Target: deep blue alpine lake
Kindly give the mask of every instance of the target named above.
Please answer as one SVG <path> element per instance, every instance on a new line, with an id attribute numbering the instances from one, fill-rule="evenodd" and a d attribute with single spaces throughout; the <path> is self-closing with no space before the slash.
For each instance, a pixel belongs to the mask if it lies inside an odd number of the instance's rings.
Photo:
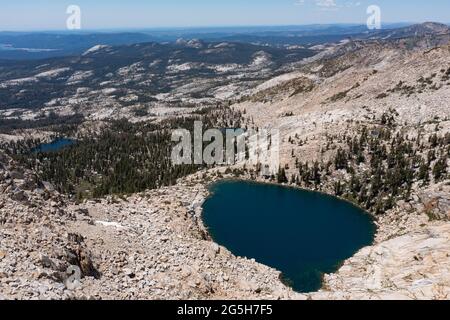
<path id="1" fill-rule="evenodd" d="M 204 222 L 214 240 L 238 256 L 253 258 L 258 262 L 274 268 L 282 272 L 284 281 L 298 292 L 312 292 L 321 289 L 323 274 L 336 272 L 343 261 L 351 257 L 360 249 L 373 243 L 376 227 L 371 217 L 364 211 L 349 203 L 327 195 L 274 185 L 237 181 L 223 181 L 210 186 L 211 195 L 203 205 L 203 216 Z"/>
<path id="2" fill-rule="evenodd" d="M 65 138 L 60 138 L 48 143 L 42 144 L 37 147 L 32 151 L 35 152 L 40 152 L 44 153 L 51 152 L 55 152 L 67 147 L 76 143 L 76 141 L 71 139 Z"/>

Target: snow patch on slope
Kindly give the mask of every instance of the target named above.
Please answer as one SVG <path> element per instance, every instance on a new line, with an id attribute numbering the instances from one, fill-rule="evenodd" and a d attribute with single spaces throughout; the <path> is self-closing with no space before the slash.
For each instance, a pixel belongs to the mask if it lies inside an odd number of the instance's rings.
<path id="1" fill-rule="evenodd" d="M 107 48 L 111 47 L 110 46 L 104 45 L 97 45 L 89 49 L 83 53 L 83 56 L 100 51 L 101 50 Z"/>

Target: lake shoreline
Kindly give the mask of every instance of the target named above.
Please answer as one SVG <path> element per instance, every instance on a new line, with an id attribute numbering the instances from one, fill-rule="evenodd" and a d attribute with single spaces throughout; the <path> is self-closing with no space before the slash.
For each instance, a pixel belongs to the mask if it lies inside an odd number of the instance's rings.
<path id="1" fill-rule="evenodd" d="M 251 183 L 276 186 L 289 189 L 293 189 L 311 193 L 316 193 L 325 196 L 341 200 L 357 208 L 362 211 L 367 215 L 371 217 L 374 222 L 377 222 L 377 216 L 372 213 L 366 209 L 363 208 L 359 205 L 345 198 L 328 193 L 325 191 L 320 191 L 306 188 L 295 185 L 289 184 L 280 184 L 276 182 L 267 181 L 266 179 L 261 179 L 253 180 L 249 178 L 229 177 L 231 178 L 224 178 L 209 184 L 212 184 L 223 181 L 235 181 L 239 182 L 240 181 L 244 182 Z"/>
<path id="2" fill-rule="evenodd" d="M 41 193 L 31 190 L 24 190 L 24 198 L 16 197 L 13 189 L 6 187 L 13 183 L 21 186 L 21 180 L 0 180 L 0 187 L 7 191 L 0 196 L 4 204 L 0 211 L 13 216 L 4 225 L 5 232 L 17 235 L 7 238 L 0 256 L 0 267 L 7 268 L 11 262 L 17 263 L 17 272 L 12 276 L 8 276 L 2 294 L 4 298 L 13 299 L 31 296 L 52 299 L 131 299 L 156 299 L 163 300 L 178 299 L 261 300 L 388 299 L 444 299 L 449 280 L 447 273 L 440 272 L 435 266 L 448 267 L 449 223 L 420 221 L 413 224 L 404 219 L 412 217 L 427 219 L 426 215 L 416 215 L 394 211 L 381 218 L 379 233 L 392 237 L 388 239 L 378 238 L 373 246 L 365 248 L 344 263 L 336 273 L 324 276 L 324 284 L 320 291 L 308 294 L 299 294 L 283 283 L 281 273 L 275 269 L 248 259 L 238 257 L 216 243 L 210 238 L 201 218 L 202 206 L 194 206 L 195 212 L 189 210 L 192 203 L 200 204 L 211 194 L 206 187 L 212 182 L 222 180 L 217 170 L 208 170 L 179 180 L 176 185 L 120 197 L 111 196 L 75 203 L 54 191 L 48 191 L 51 197 L 50 201 Z M 92 258 L 93 265 L 103 274 L 100 279 L 84 277 L 81 289 L 75 292 L 66 291 L 59 281 L 41 276 L 29 270 L 42 270 L 41 257 L 48 257 L 58 265 L 68 263 L 59 256 L 60 250 L 64 250 L 68 234 L 76 234 L 84 239 L 83 251 Z M 0 176 L 10 177 L 14 161 L 2 160 L 5 165 L 0 167 Z M 447 186 L 440 186 L 430 193 L 439 197 L 438 191 L 449 194 Z M 42 240 L 42 231 L 47 235 L 37 255 L 34 243 Z M 28 217 L 38 214 L 42 218 L 30 221 Z M 39 289 L 43 284 L 50 289 L 43 293 Z M 43 268 L 47 274 L 55 271 L 50 268 Z M 32 177 L 32 173 L 26 170 L 25 177 Z M 36 205 L 36 209 L 27 205 L 28 201 Z M 425 226 L 417 228 L 417 223 Z M 16 287 L 17 280 L 22 284 Z M 224 177 L 234 178 L 231 174 Z"/>
<path id="3" fill-rule="evenodd" d="M 365 247 L 373 245 L 375 241 L 375 236 L 378 231 L 378 226 L 375 222 L 374 216 L 360 207 L 349 201 L 324 192 L 319 192 L 298 187 L 264 180 L 255 180 L 243 177 L 234 177 L 229 175 L 221 178 L 217 177 L 211 179 L 213 180 L 204 184 L 207 191 L 207 194 L 203 200 L 201 205 L 202 209 L 199 220 L 201 223 L 201 228 L 205 230 L 210 240 L 217 244 L 216 240 L 217 238 L 212 235 L 210 231 L 210 226 L 206 226 L 206 224 L 204 213 L 204 204 L 214 196 L 213 186 L 223 183 L 244 183 L 252 185 L 265 186 L 270 186 L 298 192 L 303 192 L 308 195 L 320 195 L 324 197 L 329 201 L 341 201 L 348 205 L 353 209 L 358 211 L 358 215 L 362 215 L 368 218 L 373 229 L 371 233 L 374 236 L 371 236 L 372 239 L 368 245 L 362 246 Z M 294 283 L 292 279 L 289 279 L 289 276 L 283 272 L 274 267 L 280 274 L 280 282 L 286 286 L 293 289 Z M 344 264 L 347 258 L 345 258 L 336 262 L 336 272 Z M 305 294 L 317 292 L 318 290 L 308 291 L 301 291 L 295 291 L 300 294 Z M 319 291 L 323 288 L 323 280 L 321 285 Z M 322 274 L 322 281 L 325 275 L 326 274 Z M 299 285 L 297 282 L 297 288 Z M 359 251 L 358 249 L 355 253 Z"/>
<path id="4" fill-rule="evenodd" d="M 271 182 L 261 178 L 256 180 L 246 177 L 237 177 L 232 174 L 225 174 L 225 169 L 221 168 L 199 172 L 198 175 L 206 175 L 207 179 L 202 179 L 202 184 L 206 191 L 203 201 L 211 196 L 209 185 L 222 181 L 240 181 L 273 185 L 302 190 L 308 192 L 318 192 L 327 196 L 337 198 L 359 208 L 366 214 L 373 219 L 375 226 L 375 238 L 372 245 L 366 247 L 357 252 L 354 256 L 342 262 L 342 263 L 336 272 L 331 274 L 325 274 L 322 287 L 319 291 L 306 294 L 306 297 L 310 299 L 364 299 L 368 297 L 374 297 L 375 293 L 371 293 L 370 285 L 366 284 L 359 286 L 354 284 L 346 289 L 345 286 L 353 281 L 360 282 L 360 278 L 356 279 L 354 272 L 359 273 L 358 268 L 376 268 L 380 270 L 384 270 L 384 260 L 374 262 L 367 256 L 374 251 L 378 252 L 383 245 L 392 242 L 401 241 L 402 237 L 409 233 L 416 234 L 414 233 L 429 232 L 427 228 L 429 224 L 424 221 L 428 218 L 422 213 L 417 213 L 417 216 L 410 216 L 408 213 L 409 209 L 400 201 L 396 204 L 395 208 L 390 210 L 384 215 L 378 217 L 348 200 L 337 197 L 325 191 L 316 191 L 291 185 L 282 185 L 275 182 Z M 407 287 L 405 283 L 402 293 L 394 294 L 403 299 L 411 292 L 417 289 Z M 381 287 L 377 287 L 378 293 L 375 299 L 381 299 L 382 296 L 390 294 L 389 288 L 385 288 Z M 201 212 L 199 222 L 209 237 L 211 242 L 216 243 L 212 239 L 207 228 L 204 224 Z M 377 281 L 374 275 L 365 275 L 365 281 Z M 282 280 L 282 273 L 276 269 L 272 269 L 280 274 L 279 279 L 280 283 L 290 289 Z M 399 219 L 406 219 L 406 228 L 399 223 Z M 401 271 L 401 267 L 397 271 L 387 271 L 392 276 Z M 402 264 L 407 264 L 407 258 L 402 256 L 401 259 L 406 259 L 401 261 Z M 303 298 L 305 294 L 293 292 Z M 413 246 L 418 245 L 414 241 L 410 244 Z M 433 188 L 438 190 L 442 187 L 437 186 Z M 355 271 L 348 272 L 352 269 L 357 268 Z M 433 229 L 433 223 L 429 226 Z M 368 259 L 363 265 L 361 261 L 365 261 Z M 353 286 L 357 287 L 353 289 L 349 289 Z M 220 177 L 216 176 L 218 172 Z"/>

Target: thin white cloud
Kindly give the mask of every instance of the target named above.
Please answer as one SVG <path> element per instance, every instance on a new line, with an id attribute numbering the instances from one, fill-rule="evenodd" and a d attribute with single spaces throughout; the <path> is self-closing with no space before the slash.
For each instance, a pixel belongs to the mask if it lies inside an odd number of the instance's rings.
<path id="1" fill-rule="evenodd" d="M 310 3 L 316 6 L 319 10 L 328 11 L 336 11 L 340 9 L 341 8 L 346 8 L 357 7 L 361 5 L 361 2 L 357 1 L 351 1 L 329 0 L 296 0 L 295 5 L 300 6 L 302 6 L 306 4 L 306 3 Z"/>
<path id="2" fill-rule="evenodd" d="M 330 8 L 335 7 L 337 7 L 337 2 L 336 4 L 335 0 L 315 0 L 316 5 L 320 7 Z"/>

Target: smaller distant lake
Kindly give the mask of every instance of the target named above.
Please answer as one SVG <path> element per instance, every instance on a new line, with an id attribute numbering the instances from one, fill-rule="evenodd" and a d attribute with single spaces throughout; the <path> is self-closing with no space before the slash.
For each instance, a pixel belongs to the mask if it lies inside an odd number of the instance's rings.
<path id="1" fill-rule="evenodd" d="M 59 49 L 52 49 L 34 48 L 17 48 L 12 45 L 8 44 L 0 44 L 0 51 L 24 51 L 33 53 L 42 52 L 46 52 L 59 51 Z"/>
<path id="2" fill-rule="evenodd" d="M 36 153 L 43 152 L 41 153 L 55 152 L 59 151 L 62 149 L 75 144 L 76 142 L 75 140 L 66 138 L 60 138 L 48 143 L 42 144 L 37 147 L 32 151 Z"/>

